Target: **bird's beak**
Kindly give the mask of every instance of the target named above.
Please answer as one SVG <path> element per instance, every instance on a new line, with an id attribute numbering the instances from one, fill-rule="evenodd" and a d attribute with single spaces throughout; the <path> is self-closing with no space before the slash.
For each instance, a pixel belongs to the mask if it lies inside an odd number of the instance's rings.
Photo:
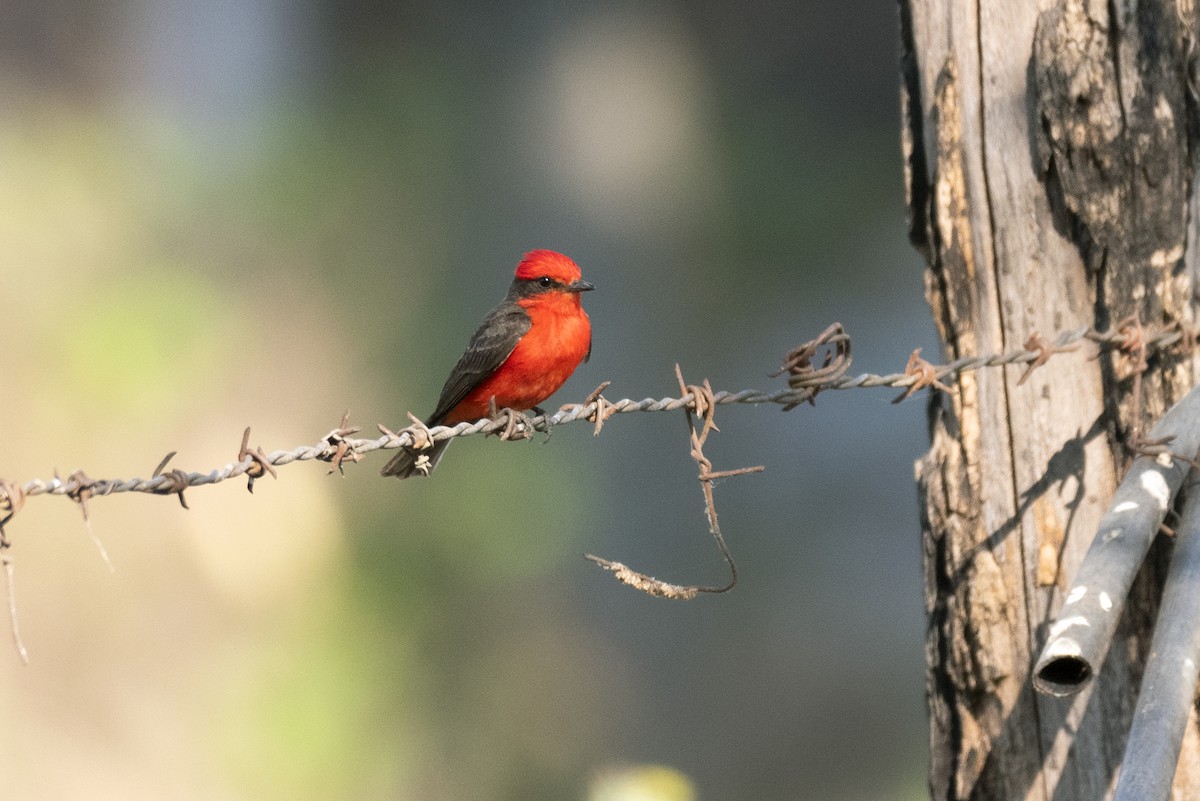
<path id="1" fill-rule="evenodd" d="M 571 292 L 580 292 L 594 290 L 595 286 L 590 282 L 581 279 L 566 285 L 566 289 Z"/>

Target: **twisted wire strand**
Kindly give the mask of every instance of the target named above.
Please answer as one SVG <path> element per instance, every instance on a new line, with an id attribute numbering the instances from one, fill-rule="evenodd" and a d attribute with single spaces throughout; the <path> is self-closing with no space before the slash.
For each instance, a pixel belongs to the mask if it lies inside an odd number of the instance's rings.
<path id="1" fill-rule="evenodd" d="M 69 478 L 34 479 L 20 485 L 0 481 L 0 509 L 13 514 L 25 497 L 46 494 L 78 498 L 81 491 L 92 497 L 132 491 L 156 494 L 180 494 L 184 488 L 212 485 L 243 476 L 256 479 L 262 473 L 260 461 L 275 467 L 299 461 L 320 460 L 340 464 L 376 450 L 415 446 L 418 440 L 409 428 L 375 438 L 350 438 L 344 424 L 318 443 L 241 459 L 204 473 L 178 470 L 148 478 L 108 479 Z M 793 371 L 790 388 L 773 391 L 752 389 L 713 392 L 712 399 L 717 405 L 770 403 L 790 408 L 813 399 L 818 391 L 869 388 L 909 388 L 923 379 L 912 372 L 848 376 L 837 372 L 810 371 L 810 379 Z M 584 403 L 563 405 L 556 413 L 527 417 L 528 422 L 536 431 L 547 431 L 558 425 L 582 421 L 595 422 L 598 411 L 606 419 L 612 415 L 639 412 L 663 412 L 695 407 L 694 392 L 675 397 L 613 400 L 597 398 Z M 933 369 L 938 379 L 989 367 L 1028 364 L 1046 356 L 1045 349 L 1018 348 L 1004 353 L 964 357 Z M 1060 333 L 1050 346 L 1057 353 L 1087 339 L 1104 348 L 1129 348 L 1129 332 L 1123 328 L 1102 332 L 1086 327 Z M 427 428 L 429 438 L 435 441 L 481 434 L 500 433 L 512 424 L 502 418 Z M 1144 346 L 1150 351 L 1168 348 L 1187 338 L 1194 343 L 1196 337 L 1169 326 L 1143 338 Z"/>
<path id="2" fill-rule="evenodd" d="M 758 471 L 761 467 L 713 473 L 700 448 L 715 405 L 776 403 L 785 411 L 814 400 L 819 391 L 882 387 L 906 388 L 898 403 L 925 386 L 934 391 L 951 391 L 940 379 L 987 367 L 1022 364 L 1028 365 L 1018 384 L 1023 383 L 1032 371 L 1086 338 L 1099 346 L 1137 355 L 1137 377 L 1145 370 L 1148 353 L 1180 343 L 1184 352 L 1192 353 L 1197 343 L 1197 332 L 1178 323 L 1148 332 L 1135 317 L 1104 333 L 1084 327 L 1061 334 L 1050 344 L 1034 332 L 1022 349 L 985 356 L 964 357 L 939 367 L 919 358 L 919 350 L 913 352 L 904 372 L 885 375 L 866 374 L 846 377 L 851 361 L 851 339 L 839 323 L 831 324 L 820 336 L 791 350 L 776 375 L 788 372 L 789 389 L 769 392 L 753 389 L 713 392 L 706 379 L 701 387 L 685 384 L 677 364 L 681 397 L 610 402 L 600 394 L 609 382 L 603 383 L 580 404 L 568 404 L 552 415 L 525 416 L 497 414 L 493 407 L 493 418 L 447 427 L 428 428 L 410 414 L 414 424 L 396 433 L 379 426 L 384 435 L 378 439 L 351 438 L 360 428 L 348 426 L 348 411 L 338 426 L 315 445 L 265 453 L 259 448 L 249 450 L 250 428 L 245 429 L 237 461 L 204 473 L 165 468 L 175 452 L 164 457 L 149 479 L 93 479 L 78 470 L 64 480 L 57 474 L 50 480 L 35 479 L 22 484 L 0 478 L 0 560 L 7 597 L 13 642 L 22 663 L 29 660 L 19 632 L 13 581 L 13 564 L 5 526 L 23 507 L 27 497 L 42 494 L 66 496 L 79 505 L 90 531 L 88 501 L 94 497 L 127 491 L 176 496 L 186 510 L 184 490 L 246 476 L 251 492 L 256 480 L 267 475 L 276 477 L 275 467 L 298 461 L 320 460 L 332 463 L 329 473 L 375 449 L 424 448 L 434 441 L 478 434 L 498 433 L 502 438 L 529 437 L 534 430 L 549 432 L 554 426 L 583 420 L 594 424 L 597 436 L 606 420 L 614 414 L 687 410 L 695 457 L 699 465 L 711 530 L 732 573 L 730 584 L 721 588 L 670 585 L 617 563 L 589 556 L 630 586 L 664 597 L 689 598 L 700 592 L 724 592 L 736 583 L 737 570 L 718 528 L 710 481 L 716 477 Z M 692 414 L 707 419 L 698 441 Z M 102 545 L 96 540 L 102 557 L 107 558 Z"/>

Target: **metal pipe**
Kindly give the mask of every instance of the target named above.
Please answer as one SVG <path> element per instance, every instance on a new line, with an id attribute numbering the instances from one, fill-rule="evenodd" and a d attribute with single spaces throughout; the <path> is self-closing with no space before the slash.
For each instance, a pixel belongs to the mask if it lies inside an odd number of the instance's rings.
<path id="1" fill-rule="evenodd" d="M 1137 458 L 1118 487 L 1096 535 L 1076 573 L 1061 609 L 1049 629 L 1049 637 L 1034 667 L 1033 684 L 1038 691 L 1061 697 L 1081 691 L 1097 672 L 1108 649 L 1131 584 L 1189 468 L 1188 462 L 1164 454 Z M 1166 441 L 1172 453 L 1192 458 L 1200 451 L 1200 387 L 1195 387 L 1168 411 L 1146 436 L 1148 441 Z"/>
<path id="2" fill-rule="evenodd" d="M 1143 678 L 1121 767 L 1114 801 L 1164 801 L 1169 798 L 1188 717 L 1192 709 L 1200 663 L 1200 478 L 1193 472 L 1187 488 L 1182 524 L 1178 532 Z"/>

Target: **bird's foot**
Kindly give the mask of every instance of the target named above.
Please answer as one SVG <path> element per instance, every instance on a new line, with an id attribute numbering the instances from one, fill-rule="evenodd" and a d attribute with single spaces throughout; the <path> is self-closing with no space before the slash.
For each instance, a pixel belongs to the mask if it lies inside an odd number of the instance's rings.
<path id="1" fill-rule="evenodd" d="M 503 428 L 490 432 L 496 434 L 501 440 L 519 440 L 532 438 L 534 429 L 530 417 L 521 412 L 509 408 L 497 409 L 495 401 L 493 397 L 489 403 L 489 416 L 493 421 L 505 420 L 506 422 Z"/>
<path id="2" fill-rule="evenodd" d="M 534 406 L 531 411 L 535 413 L 535 416 L 541 416 L 543 419 L 542 429 L 546 435 L 543 444 L 548 443 L 552 435 L 555 424 L 552 419 L 551 415 L 546 412 L 542 407 Z"/>

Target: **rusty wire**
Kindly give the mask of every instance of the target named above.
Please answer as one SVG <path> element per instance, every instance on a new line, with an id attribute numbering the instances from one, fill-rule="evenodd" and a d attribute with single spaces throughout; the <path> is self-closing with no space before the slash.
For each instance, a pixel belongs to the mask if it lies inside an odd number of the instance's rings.
<path id="1" fill-rule="evenodd" d="M 727 586 L 709 587 L 669 584 L 615 562 L 588 555 L 623 582 L 654 595 L 682 599 L 730 590 L 738 580 L 736 567 L 719 528 L 712 492 L 713 480 L 761 471 L 762 466 L 715 472 L 702 447 L 714 427 L 713 415 L 716 405 L 774 403 L 786 411 L 813 401 L 820 391 L 883 387 L 904 388 L 898 403 L 922 388 L 950 392 L 943 379 L 986 367 L 1027 364 L 1018 385 L 1053 356 L 1072 351 L 1083 339 L 1125 355 L 1137 380 L 1146 368 L 1151 354 L 1178 345 L 1185 354 L 1195 352 L 1198 332 L 1179 323 L 1151 329 L 1132 317 L 1108 332 L 1082 328 L 1062 333 L 1049 343 L 1035 331 L 1021 349 L 998 354 L 964 357 L 944 365 L 933 365 L 913 352 L 903 373 L 846 375 L 851 363 L 851 339 L 840 324 L 830 325 L 820 336 L 791 350 L 774 376 L 787 372 L 789 389 L 769 392 L 749 388 L 738 392 L 713 391 L 707 379 L 700 385 L 686 385 L 677 365 L 680 397 L 609 402 L 602 394 L 610 382 L 603 382 L 579 404 L 566 404 L 554 413 L 528 416 L 507 410 L 494 410 L 491 418 L 449 426 L 427 427 L 409 412 L 410 426 L 394 432 L 379 424 L 381 438 L 354 439 L 361 427 L 349 425 L 349 413 L 315 445 L 265 453 L 261 448 L 249 449 L 250 428 L 244 431 L 236 461 L 204 473 L 165 469 L 176 452 L 167 453 L 148 479 L 93 479 L 80 469 L 63 479 L 56 471 L 52 480 L 33 479 L 23 484 L 0 478 L 0 567 L 3 571 L 13 642 L 22 662 L 29 661 L 18 627 L 11 542 L 5 528 L 32 495 L 63 495 L 79 505 L 90 536 L 111 568 L 102 545 L 92 531 L 88 504 L 95 498 L 125 491 L 177 496 L 182 508 L 188 509 L 184 490 L 246 476 L 251 493 L 256 480 L 267 474 L 277 478 L 276 467 L 299 461 L 319 460 L 331 463 L 330 472 L 344 473 L 344 466 L 375 450 L 401 448 L 426 449 L 435 441 L 478 434 L 497 434 L 503 439 L 527 438 L 535 429 L 549 434 L 555 425 L 583 421 L 591 423 L 597 436 L 608 419 L 617 414 L 685 410 L 693 459 L 697 461 L 710 531 L 732 574 Z M 695 418 L 702 420 L 699 433 L 696 429 Z M 1159 444 L 1143 442 L 1141 448 Z"/>
<path id="2" fill-rule="evenodd" d="M 689 434 L 690 455 L 699 467 L 698 479 L 702 488 L 709 531 L 730 571 L 730 580 L 723 586 L 680 585 L 672 584 L 635 570 L 624 564 L 586 553 L 585 558 L 608 570 L 619 581 L 653 596 L 681 600 L 690 600 L 700 593 L 719 594 L 732 590 L 739 579 L 736 564 L 720 530 L 713 492 L 713 482 L 717 479 L 762 472 L 766 469 L 762 465 L 724 471 L 712 471 L 712 463 L 703 452 L 703 447 L 711 431 L 719 431 L 714 421 L 715 407 L 713 390 L 707 378 L 699 385 L 689 385 L 685 383 L 680 366 L 676 363 L 675 370 L 681 396 L 691 396 L 694 400 L 691 405 L 684 407 Z M 813 354 L 802 346 L 788 355 L 799 354 L 798 358 L 788 360 L 797 364 L 809 362 Z M 695 417 L 703 421 L 698 432 Z M 821 336 L 830 335 L 833 326 Z M 845 348 L 848 353 L 849 341 L 847 337 Z M 603 389 L 603 384 L 593 395 Z"/>
<path id="3" fill-rule="evenodd" d="M 789 388 L 773 391 L 750 389 L 712 392 L 712 404 L 776 404 L 787 410 L 812 400 L 821 391 L 887 387 L 907 389 L 928 385 L 944 390 L 944 380 L 962 373 L 989 367 L 1044 363 L 1048 347 L 1053 356 L 1086 339 L 1106 348 L 1141 356 L 1181 344 L 1194 345 L 1197 336 L 1175 324 L 1155 330 L 1144 328 L 1140 339 L 1132 338 L 1131 326 L 1124 322 L 1117 330 L 1101 332 L 1086 327 L 1062 333 L 1047 345 L 1043 339 L 1027 342 L 1028 347 L 997 354 L 964 357 L 937 367 L 923 360 L 915 371 L 911 359 L 906 373 L 846 375 L 850 359 L 849 335 L 836 323 L 819 337 L 792 350 L 776 375 L 789 372 Z M 513 417 L 501 414 L 495 418 L 427 428 L 414 424 L 394 432 L 380 425 L 381 436 L 373 439 L 353 438 L 360 428 L 349 426 L 345 415 L 340 425 L 315 444 L 285 450 L 248 452 L 244 442 L 236 461 L 206 472 L 188 472 L 178 469 L 162 472 L 173 452 L 149 478 L 90 479 L 79 470 L 66 478 L 34 479 L 21 484 L 0 479 L 0 527 L 9 521 L 29 497 L 45 494 L 89 499 L 124 492 L 177 495 L 186 508 L 183 490 L 246 476 L 251 483 L 266 470 L 300 461 L 320 460 L 332 463 L 330 473 L 374 450 L 419 447 L 426 443 L 480 434 L 515 433 Z M 555 426 L 582 421 L 592 423 L 596 431 L 615 415 L 639 412 L 666 412 L 695 407 L 695 395 L 689 390 L 678 397 L 608 400 L 601 394 L 607 381 L 580 403 L 563 405 L 557 412 L 515 419 L 515 427 L 545 431 Z M 818 346 L 833 348 L 830 354 L 821 359 Z M 821 361 L 821 367 L 813 367 L 813 357 Z"/>
<path id="4" fill-rule="evenodd" d="M 840 323 L 833 323 L 815 339 L 794 348 L 786 355 L 783 365 L 769 376 L 776 377 L 785 372 L 789 374 L 788 384 L 792 389 L 807 392 L 806 398 L 784 406 L 783 411 L 788 411 L 805 401 L 814 406 L 817 393 L 843 377 L 852 363 L 850 337 Z M 820 355 L 822 363 L 820 367 L 814 367 L 813 360 Z"/>

